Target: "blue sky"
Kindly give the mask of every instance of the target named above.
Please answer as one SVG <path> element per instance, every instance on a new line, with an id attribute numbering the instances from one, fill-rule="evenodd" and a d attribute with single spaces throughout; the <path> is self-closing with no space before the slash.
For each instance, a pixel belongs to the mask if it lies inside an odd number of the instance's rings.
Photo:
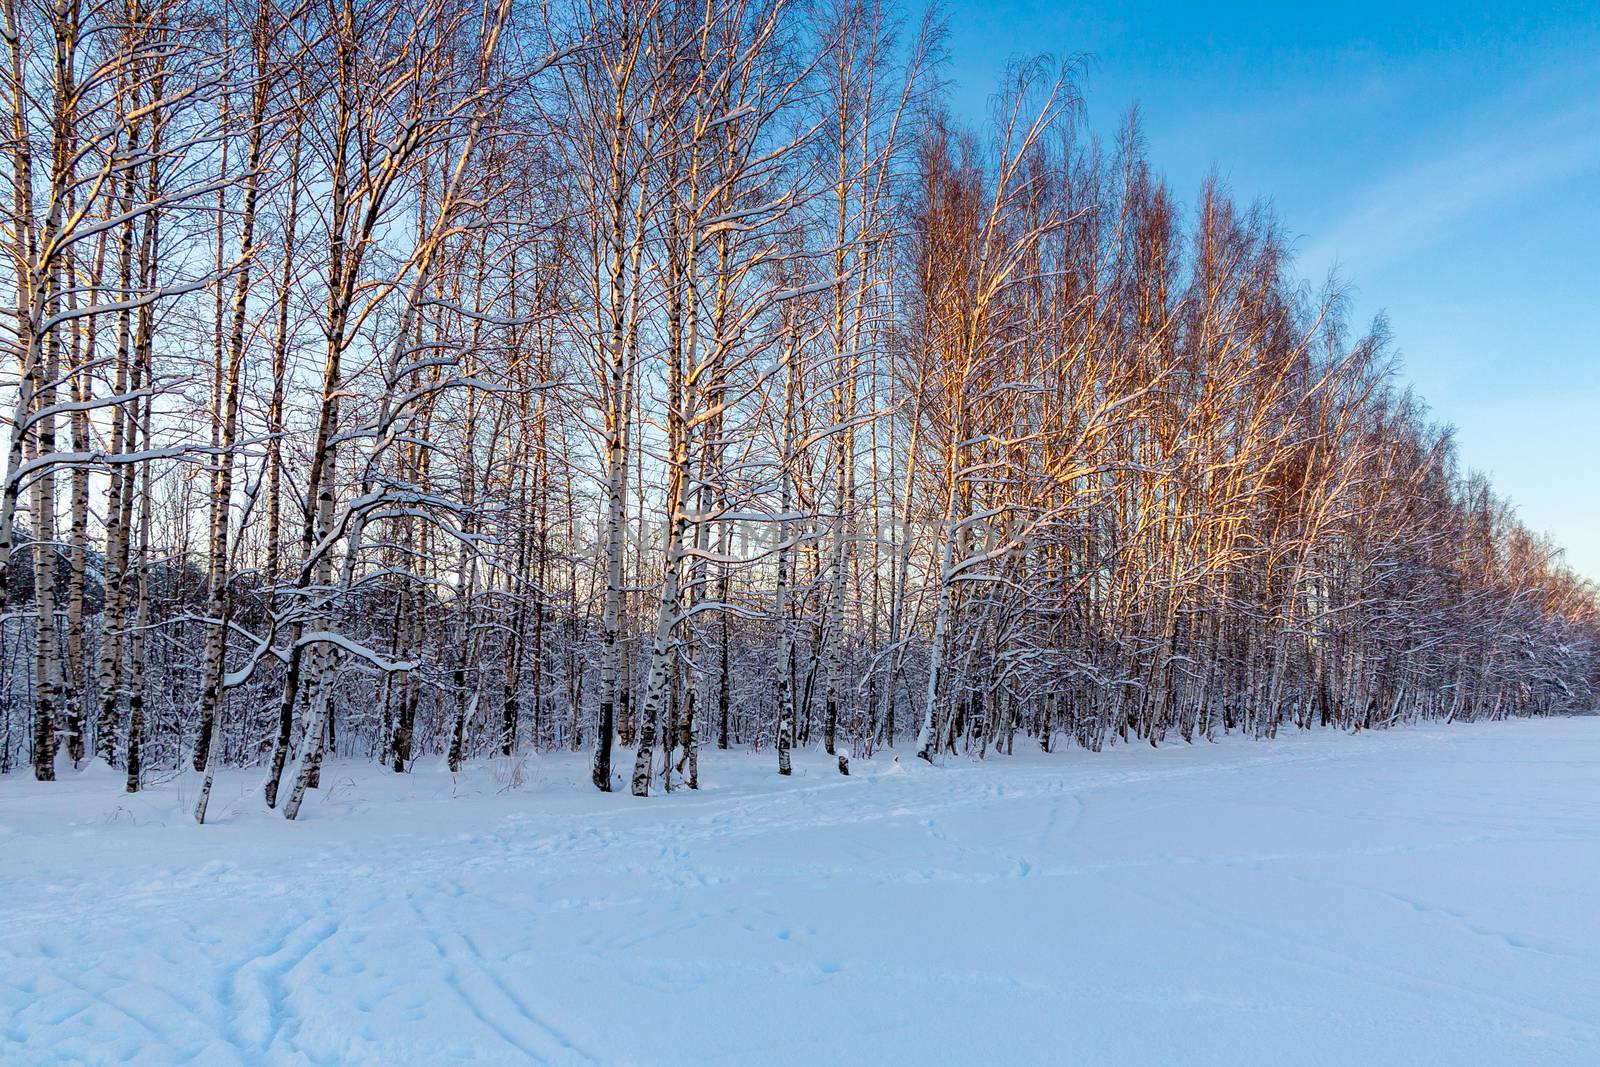
<path id="1" fill-rule="evenodd" d="M 1151 158 L 1187 205 L 1214 166 L 1240 200 L 1269 197 L 1296 243 L 1301 273 L 1320 281 L 1332 267 L 1354 288 L 1357 322 L 1386 310 L 1403 367 L 1439 420 L 1455 423 L 1464 463 L 1487 472 L 1532 527 L 1555 535 L 1579 571 L 1600 578 L 1600 3 L 1352 3 L 1266 7 L 1231 3 L 1051 3 L 1044 0 L 953 0 L 947 6 L 954 107 L 975 122 L 1009 57 L 1042 51 L 1088 57 L 1084 88 L 1090 122 L 1109 138 L 1131 103 L 1139 102 Z"/>

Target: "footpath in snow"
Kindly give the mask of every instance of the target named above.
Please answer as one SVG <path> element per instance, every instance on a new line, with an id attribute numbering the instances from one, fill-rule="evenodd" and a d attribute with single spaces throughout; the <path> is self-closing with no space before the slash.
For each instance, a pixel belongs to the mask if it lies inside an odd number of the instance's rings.
<path id="1" fill-rule="evenodd" d="M 457 777 L 432 764 L 398 777 L 363 762 L 333 762 L 296 824 L 260 808 L 257 771 L 222 774 L 204 828 L 189 817 L 197 776 L 185 775 L 130 799 L 103 768 L 43 786 L 17 774 L 0 778 L 0 1064 L 878 1064 L 1600 1064 L 1600 717 L 1242 741 L 961 761 L 932 769 L 883 754 L 841 779 L 821 754 L 799 754 L 793 779 L 776 776 L 769 755 L 705 753 L 700 791 L 642 800 L 592 791 L 581 755 L 480 765 Z"/>

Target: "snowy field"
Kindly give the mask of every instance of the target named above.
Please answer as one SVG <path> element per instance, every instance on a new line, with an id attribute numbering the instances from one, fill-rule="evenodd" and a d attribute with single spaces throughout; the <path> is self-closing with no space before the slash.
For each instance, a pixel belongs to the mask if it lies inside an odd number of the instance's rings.
<path id="1" fill-rule="evenodd" d="M 128 799 L 105 770 L 46 787 L 16 774 L 0 780 L 0 1063 L 17 1064 L 871 1063 L 876 1064 L 1600 1064 L 1600 717 L 1174 746 L 917 766 L 882 755 L 843 780 L 819 754 L 802 754 L 790 781 L 771 773 L 769 755 L 706 754 L 700 792 L 638 800 L 587 788 L 581 757 L 528 758 L 521 769 L 487 764 L 455 778 L 434 764 L 398 778 L 363 762 L 332 764 L 297 825 L 259 809 L 256 772 L 224 774 L 205 828 L 188 817 L 196 782 L 188 775 Z"/>

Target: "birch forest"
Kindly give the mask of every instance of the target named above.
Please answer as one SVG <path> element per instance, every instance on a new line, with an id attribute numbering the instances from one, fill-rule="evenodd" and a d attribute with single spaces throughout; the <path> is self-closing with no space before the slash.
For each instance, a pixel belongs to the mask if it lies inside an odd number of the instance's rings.
<path id="1" fill-rule="evenodd" d="M 181 771 L 203 772 L 198 821 L 220 766 L 260 768 L 263 802 L 293 820 L 332 755 L 393 769 L 559 750 L 588 753 L 594 787 L 642 796 L 699 785 L 702 748 L 751 750 L 784 775 L 798 746 L 823 749 L 847 775 L 854 759 L 971 757 L 1332 728 L 1559 714 L 1596 707 L 1600 675 L 1598 592 L 1456 455 L 1452 434 L 1404 384 L 1384 321 L 1353 323 L 1341 282 L 1297 275 L 1292 232 L 1266 205 L 1235 202 L 1224 182 L 1170 189 L 1130 113 L 1109 138 L 1093 132 L 1078 66 L 1048 58 L 1013 63 L 976 126 L 951 116 L 940 21 L 864 0 L 0 0 L 5 133 L 0 396 L 8 422 L 0 528 L 0 770 L 44 779 L 103 760 L 131 792 Z"/>

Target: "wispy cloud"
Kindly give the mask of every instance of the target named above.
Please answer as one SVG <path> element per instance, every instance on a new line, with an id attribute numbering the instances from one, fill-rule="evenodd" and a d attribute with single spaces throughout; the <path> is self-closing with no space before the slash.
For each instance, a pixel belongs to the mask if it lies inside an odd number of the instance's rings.
<path id="1" fill-rule="evenodd" d="M 1383 176 L 1356 194 L 1352 208 L 1303 252 L 1300 262 L 1313 273 L 1333 264 L 1356 260 L 1362 273 L 1373 272 L 1400 257 L 1433 245 L 1456 227 L 1514 197 L 1526 195 L 1555 180 L 1600 169 L 1600 103 L 1585 103 L 1530 124 L 1514 125 L 1495 115 L 1493 122 L 1476 123 L 1464 143 L 1414 161 Z"/>

